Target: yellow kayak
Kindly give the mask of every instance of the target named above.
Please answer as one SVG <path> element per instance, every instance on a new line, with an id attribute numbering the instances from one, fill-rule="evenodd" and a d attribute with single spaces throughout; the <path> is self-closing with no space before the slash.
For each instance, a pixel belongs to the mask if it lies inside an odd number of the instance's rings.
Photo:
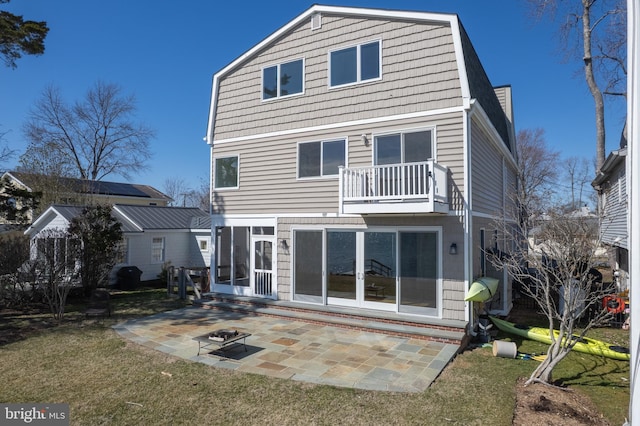
<path id="1" fill-rule="evenodd" d="M 586 337 L 581 337 L 573 336 L 577 341 L 572 349 L 579 352 L 607 357 L 618 360 L 626 361 L 630 360 L 629 348 L 609 344 L 609 343 Z M 501 330 L 505 332 L 517 335 L 536 341 L 547 344 L 551 344 L 551 337 L 547 328 L 535 327 L 513 323 L 490 316 L 491 321 Z M 555 337 L 560 333 L 554 330 Z"/>
<path id="2" fill-rule="evenodd" d="M 480 277 L 472 283 L 470 287 L 467 295 L 464 301 L 485 302 L 492 298 L 495 294 L 498 286 L 499 280 L 494 278 L 488 277 Z"/>

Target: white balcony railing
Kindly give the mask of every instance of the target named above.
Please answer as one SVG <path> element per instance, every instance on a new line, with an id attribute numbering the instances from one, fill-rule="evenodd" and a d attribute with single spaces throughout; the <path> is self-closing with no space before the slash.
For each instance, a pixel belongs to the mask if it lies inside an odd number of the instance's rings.
<path id="1" fill-rule="evenodd" d="M 448 211 L 448 168 L 431 160 L 425 162 L 405 164 L 382 165 L 356 168 L 340 168 L 340 207 L 342 213 L 360 213 L 431 212 L 438 212 L 442 213 Z"/>

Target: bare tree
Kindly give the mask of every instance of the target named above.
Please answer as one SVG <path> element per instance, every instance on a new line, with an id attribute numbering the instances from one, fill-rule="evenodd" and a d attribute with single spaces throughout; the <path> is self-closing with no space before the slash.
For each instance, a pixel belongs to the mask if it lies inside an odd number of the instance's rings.
<path id="1" fill-rule="evenodd" d="M 626 96 L 626 0 L 528 0 L 536 19 L 546 15 L 554 20 L 558 18 L 563 48 L 568 54 L 581 60 L 587 85 L 594 100 L 596 131 L 596 153 L 597 169 L 599 170 L 605 160 L 605 112 L 604 94 Z"/>
<path id="2" fill-rule="evenodd" d="M 182 178 L 174 177 L 165 179 L 163 188 L 164 192 L 174 200 L 169 204 L 172 206 L 193 207 L 197 207 L 205 211 L 209 211 L 209 185 L 207 181 L 201 179 L 200 186 L 196 189 L 194 189 L 187 184 Z"/>
<path id="3" fill-rule="evenodd" d="M 5 163 L 9 161 L 15 154 L 14 150 L 11 150 L 8 145 L 3 142 L 5 136 L 8 132 L 0 132 L 0 174 Z"/>
<path id="4" fill-rule="evenodd" d="M 588 159 L 576 157 L 569 157 L 564 162 L 564 169 L 566 173 L 566 181 L 570 184 L 571 200 L 570 204 L 566 206 L 568 209 L 574 211 L 584 205 L 585 189 L 590 192 L 591 186 L 588 184 L 593 180 L 594 172 L 590 167 Z"/>
<path id="5" fill-rule="evenodd" d="M 533 299 L 536 305 L 548 320 L 551 342 L 546 359 L 532 374 L 527 383 L 536 381 L 551 382 L 553 369 L 568 353 L 576 342 L 571 336 L 575 335 L 579 321 L 581 327 L 578 335 L 583 336 L 593 327 L 601 324 L 609 318 L 609 314 L 600 305 L 601 296 L 609 291 L 601 286 L 601 275 L 592 268 L 596 263 L 595 252 L 599 245 L 598 221 L 592 218 L 576 217 L 560 203 L 553 203 L 558 177 L 559 153 L 548 148 L 541 129 L 519 131 L 518 136 L 519 188 L 509 196 L 514 198 L 514 206 L 519 209 L 521 221 L 513 221 L 513 212 L 505 212 L 504 217 L 495 217 L 494 224 L 498 237 L 512 244 L 504 244 L 507 253 L 497 250 L 487 250 L 487 258 L 497 270 L 506 270 L 519 286 L 521 292 Z M 572 176 L 578 180 L 577 165 Z M 560 331 L 558 335 L 553 333 L 554 328 Z"/>
<path id="6" fill-rule="evenodd" d="M 41 291 L 48 305 L 55 320 L 59 322 L 63 321 L 67 298 L 77 277 L 77 269 L 72 247 L 73 241 L 69 239 L 64 231 L 53 229 L 44 231 L 39 234 L 34 247 L 36 254 L 35 261 L 29 264 L 30 268 L 26 273 L 35 289 Z"/>
<path id="7" fill-rule="evenodd" d="M 84 98 L 70 105 L 63 100 L 58 89 L 52 86 L 45 89 L 41 97 L 32 109 L 23 129 L 30 144 L 20 160 L 24 167 L 39 167 L 46 166 L 54 169 L 57 175 L 76 177 L 84 179 L 100 180 L 111 174 L 118 174 L 126 178 L 140 171 L 151 156 L 149 144 L 155 133 L 150 128 L 134 122 L 135 106 L 135 98 L 131 95 L 124 95 L 121 88 L 117 85 L 98 82 L 86 94 Z"/>
<path id="8" fill-rule="evenodd" d="M 210 212 L 210 184 L 208 180 L 201 179 L 199 189 L 195 190 L 193 195 L 194 199 L 193 200 L 194 206 L 198 207 L 206 212 Z"/>
<path id="9" fill-rule="evenodd" d="M 164 193 L 171 197 L 172 201 L 168 204 L 171 206 L 184 206 L 186 202 L 186 194 L 190 192 L 191 188 L 187 184 L 184 179 L 177 177 L 170 177 L 165 179 L 163 186 Z"/>
<path id="10" fill-rule="evenodd" d="M 599 245 L 597 221 L 577 218 L 559 209 L 546 214 L 546 220 L 542 221 L 529 238 L 524 237 L 524 230 L 511 222 L 501 218 L 496 220 L 496 226 L 507 240 L 515 241 L 512 251 L 507 257 L 502 253 L 489 253 L 490 262 L 498 269 L 506 269 L 509 273 L 520 285 L 520 291 L 534 300 L 537 306 L 548 322 L 550 338 L 552 342 L 547 351 L 547 357 L 533 372 L 527 382 L 552 382 L 552 371 L 570 351 L 574 345 L 594 327 L 602 325 L 611 318 L 611 314 L 604 309 L 600 302 L 609 291 L 601 285 L 601 274 L 592 268 L 596 263 L 595 253 Z"/>
<path id="11" fill-rule="evenodd" d="M 559 152 L 551 149 L 546 142 L 543 129 L 537 128 L 520 130 L 517 135 L 518 161 L 519 171 L 518 179 L 520 183 L 517 194 L 513 194 L 520 213 L 521 222 L 529 223 L 531 219 L 541 215 L 550 204 L 556 187 L 555 183 L 558 175 Z"/>

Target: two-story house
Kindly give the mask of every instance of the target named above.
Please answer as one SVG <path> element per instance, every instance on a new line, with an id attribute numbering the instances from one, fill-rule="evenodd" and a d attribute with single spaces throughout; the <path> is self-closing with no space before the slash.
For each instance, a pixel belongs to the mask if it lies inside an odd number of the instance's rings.
<path id="1" fill-rule="evenodd" d="M 492 87 L 458 15 L 314 5 L 214 74 L 206 142 L 211 146 L 212 182 L 212 291 L 292 302 L 319 310 L 377 313 L 422 319 L 436 326 L 444 324 L 464 330 L 472 321 L 473 310 L 464 297 L 474 278 L 490 274 L 501 279 L 498 293 L 489 308 L 506 314 L 511 306 L 510 280 L 486 261 L 482 249 L 508 250 L 510 241 L 506 245 L 492 225 L 495 217 L 513 211 L 510 196 L 516 186 L 516 151 L 510 86 Z"/>
<path id="2" fill-rule="evenodd" d="M 627 153 L 627 143 L 626 136 L 623 132 L 620 144 L 620 148 L 610 153 L 592 183 L 598 194 L 598 198 L 600 217 L 600 237 L 603 245 L 609 249 L 610 263 L 613 267 L 618 291 L 628 290 L 629 258 L 629 239 L 628 222 L 629 200 L 627 190 L 627 168 L 629 160 Z"/>
<path id="3" fill-rule="evenodd" d="M 39 209 L 35 212 L 29 212 L 28 222 L 32 221 L 34 217 L 45 211 L 49 205 L 58 204 L 82 205 L 91 204 L 126 204 L 160 206 L 167 206 L 172 199 L 167 195 L 148 185 L 118 182 L 99 181 L 65 177 L 54 177 L 18 171 L 8 171 L 1 175 L 0 179 L 13 187 L 25 190 L 29 192 L 40 192 Z M 0 216 L 0 223 L 11 223 Z M 12 200 L 15 204 L 20 204 L 20 200 Z M 0 185 L 0 196 L 2 189 Z"/>

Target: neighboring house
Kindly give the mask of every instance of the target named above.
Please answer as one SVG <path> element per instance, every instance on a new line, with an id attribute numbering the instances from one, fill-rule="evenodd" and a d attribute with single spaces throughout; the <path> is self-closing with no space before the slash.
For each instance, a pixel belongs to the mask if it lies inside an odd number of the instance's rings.
<path id="1" fill-rule="evenodd" d="M 104 204 L 127 204 L 161 206 L 167 206 L 172 199 L 156 189 L 147 185 L 113 182 L 98 181 L 61 177 L 54 178 L 42 175 L 14 171 L 4 172 L 1 178 L 7 180 L 15 186 L 30 191 L 37 191 L 42 192 L 41 206 L 46 206 L 51 204 L 82 205 L 95 203 Z"/>
<path id="2" fill-rule="evenodd" d="M 602 243 L 610 249 L 610 262 L 613 268 L 619 292 L 628 289 L 629 260 L 629 239 L 628 222 L 629 200 L 627 190 L 627 176 L 626 172 L 629 159 L 627 155 L 627 143 L 624 134 L 619 149 L 611 152 L 603 164 L 592 185 L 598 193 L 599 207 L 601 214 L 600 230 Z"/>
<path id="3" fill-rule="evenodd" d="M 210 248 L 211 226 L 210 216 L 205 212 L 197 208 L 169 207 L 133 205 L 122 205 L 118 204 L 113 206 L 112 214 L 122 225 L 125 246 L 124 255 L 119 268 L 125 265 L 136 266 L 143 271 L 141 281 L 157 279 L 162 270 L 163 264 L 170 262 L 171 266 L 194 268 L 208 267 L 211 256 Z M 66 231 L 72 219 L 81 214 L 84 206 L 52 205 L 35 220 L 25 233 L 30 236 L 33 249 L 48 231 L 56 229 Z M 35 248 L 31 256 L 37 255 Z"/>
<path id="4" fill-rule="evenodd" d="M 517 165 L 510 86 L 493 88 L 457 15 L 314 5 L 239 57 L 214 75 L 207 137 L 212 153 L 212 219 L 214 252 L 211 271 L 213 292 L 253 296 L 296 302 L 334 311 L 346 308 L 424 317 L 428 323 L 467 328 L 474 313 L 464 298 L 473 278 L 489 274 L 501 279 L 500 293 L 491 305 L 492 311 L 505 314 L 511 309 L 511 280 L 488 263 L 482 249 L 509 251 L 511 244 L 493 229 L 494 218 L 512 210 L 510 194 L 515 191 Z"/>

